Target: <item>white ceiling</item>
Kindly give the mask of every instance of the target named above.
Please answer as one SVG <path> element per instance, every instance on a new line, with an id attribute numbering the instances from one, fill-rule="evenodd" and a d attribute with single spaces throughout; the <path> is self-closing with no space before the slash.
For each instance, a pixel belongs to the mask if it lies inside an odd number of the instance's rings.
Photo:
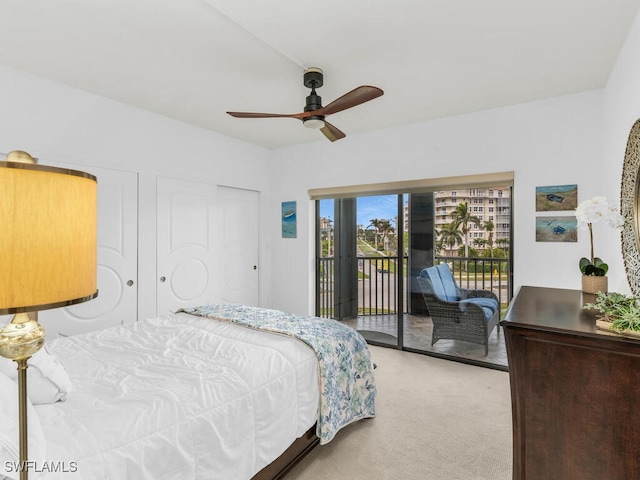
<path id="1" fill-rule="evenodd" d="M 318 91 L 325 105 L 358 85 L 375 85 L 386 91 L 383 97 L 332 116 L 328 119 L 348 136 L 356 133 L 599 88 L 603 88 L 637 11 L 640 0 L 322 0 L 83 0 L 1 0 L 0 5 L 0 64 L 266 147 L 278 147 L 325 139 L 320 132 L 304 128 L 300 121 L 292 119 L 236 119 L 225 114 L 227 110 L 276 113 L 296 113 L 302 111 L 308 90 L 302 84 L 303 69 L 310 66 L 323 68 L 325 85 Z"/>

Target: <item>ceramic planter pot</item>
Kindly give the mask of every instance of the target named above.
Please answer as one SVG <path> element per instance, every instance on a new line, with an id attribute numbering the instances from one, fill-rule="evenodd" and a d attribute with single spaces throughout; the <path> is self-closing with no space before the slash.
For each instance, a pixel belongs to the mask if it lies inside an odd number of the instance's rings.
<path id="1" fill-rule="evenodd" d="M 607 293 L 608 289 L 608 276 L 598 276 L 582 275 L 582 292 L 590 294 L 597 294 L 598 292 L 602 292 Z"/>

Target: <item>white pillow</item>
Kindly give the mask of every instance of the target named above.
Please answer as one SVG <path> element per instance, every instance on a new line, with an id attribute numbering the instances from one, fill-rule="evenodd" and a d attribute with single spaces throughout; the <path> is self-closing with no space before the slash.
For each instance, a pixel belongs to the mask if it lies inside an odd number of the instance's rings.
<path id="1" fill-rule="evenodd" d="M 19 423 L 18 390 L 18 384 L 0 372 L 0 426 L 0 457 L 2 461 L 0 465 L 0 478 L 8 478 L 14 480 L 19 480 L 20 475 L 19 466 Z M 46 458 L 46 440 L 37 413 L 31 402 L 27 400 L 28 449 L 28 460 L 31 465 L 42 465 Z M 37 478 L 41 475 L 32 475 L 30 477 Z"/>
<path id="2" fill-rule="evenodd" d="M 64 367 L 60 362 L 43 347 L 28 360 L 27 379 L 27 394 L 32 405 L 47 404 L 65 400 L 72 389 L 72 385 L 69 376 Z M 11 379 L 17 382 L 17 363 L 4 357 L 0 357 L 0 373 L 3 373 Z"/>

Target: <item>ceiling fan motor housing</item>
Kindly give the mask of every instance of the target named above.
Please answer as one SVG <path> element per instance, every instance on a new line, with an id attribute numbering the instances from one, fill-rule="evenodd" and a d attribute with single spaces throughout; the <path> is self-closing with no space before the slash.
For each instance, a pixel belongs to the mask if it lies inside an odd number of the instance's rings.
<path id="1" fill-rule="evenodd" d="M 312 115 L 302 119 L 305 126 L 309 128 L 323 128 L 325 115 Z M 321 102 L 321 97 L 314 93 L 313 93 L 307 97 L 306 101 L 306 105 L 304 109 L 305 112 L 309 112 L 314 111 L 322 107 Z"/>
<path id="2" fill-rule="evenodd" d="M 323 73 L 320 68 L 310 67 L 304 71 L 303 83 L 306 87 L 311 89 L 310 95 L 306 97 L 306 104 L 304 108 L 304 112 L 311 112 L 322 108 L 322 100 L 320 96 L 316 94 L 315 89 L 321 87 L 323 84 Z M 304 125 L 309 128 L 322 128 L 324 125 L 324 115 L 313 115 L 303 119 Z"/>
<path id="3" fill-rule="evenodd" d="M 308 112 L 313 111 L 322 108 L 322 101 L 321 97 L 314 92 L 313 92 L 308 96 L 306 98 L 306 104 L 303 111 Z"/>

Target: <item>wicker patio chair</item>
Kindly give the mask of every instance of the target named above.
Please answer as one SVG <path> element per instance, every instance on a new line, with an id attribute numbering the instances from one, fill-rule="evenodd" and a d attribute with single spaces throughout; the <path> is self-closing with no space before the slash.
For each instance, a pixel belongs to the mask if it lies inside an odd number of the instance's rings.
<path id="1" fill-rule="evenodd" d="M 488 339 L 493 329 L 499 323 L 499 305 L 497 297 L 493 292 L 486 290 L 478 290 L 464 289 L 457 286 L 454 278 L 447 264 L 440 265 L 423 269 L 417 279 L 419 285 L 433 324 L 432 346 L 440 339 L 450 339 L 485 345 L 485 357 L 488 353 Z"/>

